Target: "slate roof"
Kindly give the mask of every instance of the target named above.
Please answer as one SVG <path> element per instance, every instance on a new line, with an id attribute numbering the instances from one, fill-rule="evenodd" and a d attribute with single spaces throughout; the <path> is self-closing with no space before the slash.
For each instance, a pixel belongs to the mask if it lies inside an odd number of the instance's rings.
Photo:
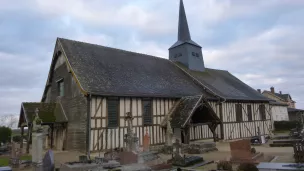
<path id="1" fill-rule="evenodd" d="M 270 99 L 257 92 L 256 90 L 250 87 L 234 76 L 227 71 L 223 70 L 219 70 L 206 68 L 205 72 L 196 71 L 190 70 L 187 68 L 182 64 L 178 62 L 176 62 L 176 64 L 199 81 L 202 84 L 206 87 L 210 89 L 218 95 L 227 99 L 236 100 L 252 100 L 269 101 Z"/>
<path id="2" fill-rule="evenodd" d="M 206 68 L 206 72 L 200 72 L 188 70 L 181 64 L 175 64 L 169 60 L 162 58 L 152 56 L 103 46 L 65 39 L 58 37 L 58 41 L 64 52 L 72 69 L 80 83 L 83 90 L 89 93 L 97 95 L 120 96 L 153 97 L 178 97 L 204 95 L 211 98 L 215 98 L 214 94 L 218 95 L 227 99 L 238 100 L 247 100 L 270 101 L 265 97 L 232 75 L 227 71 L 211 69 Z M 204 86 L 201 85 L 187 74 L 188 73 L 200 81 Z M 211 89 L 215 94 L 205 92 L 205 87 Z M 186 69 L 187 73 L 181 69 L 180 68 Z"/>
<path id="3" fill-rule="evenodd" d="M 304 112 L 304 110 L 302 109 L 288 108 L 288 113 L 300 112 Z"/>
<path id="4" fill-rule="evenodd" d="M 270 101 L 270 104 L 276 106 L 288 106 L 288 104 L 279 102 L 277 101 Z"/>
<path id="5" fill-rule="evenodd" d="M 265 90 L 264 92 L 266 92 L 274 95 L 282 99 L 283 100 L 288 101 L 288 97 L 290 97 L 290 99 L 294 102 L 291 97 L 290 94 L 286 94 L 274 93 L 274 94 L 270 91 Z"/>
<path id="6" fill-rule="evenodd" d="M 36 108 L 40 109 L 38 114 L 43 123 L 58 123 L 67 122 L 67 117 L 66 117 L 62 107 L 59 103 L 43 103 L 27 102 L 23 102 L 21 106 L 20 118 L 22 113 L 25 118 L 25 122 L 28 124 L 31 124 L 35 116 L 35 112 Z M 19 123 L 19 126 L 22 124 L 22 123 Z M 19 122 L 20 122 L 20 120 L 19 118 Z"/>
<path id="7" fill-rule="evenodd" d="M 62 46 L 70 64 L 83 89 L 89 93 L 101 95 L 122 96 L 159 97 L 178 97 L 200 95 L 205 93 L 202 88 L 198 85 L 189 77 L 169 60 L 148 55 L 121 50 L 92 44 L 60 38 L 58 40 Z"/>

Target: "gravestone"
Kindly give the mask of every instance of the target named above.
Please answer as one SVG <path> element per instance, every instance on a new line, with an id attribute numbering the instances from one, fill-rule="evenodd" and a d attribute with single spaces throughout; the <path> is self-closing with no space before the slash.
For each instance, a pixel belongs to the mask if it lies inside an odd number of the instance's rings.
<path id="1" fill-rule="evenodd" d="M 202 157 L 198 156 L 186 156 L 182 154 L 182 145 L 179 141 L 177 138 L 175 143 L 173 143 L 173 153 L 172 164 L 176 166 L 180 166 L 184 167 L 204 161 Z"/>
<path id="2" fill-rule="evenodd" d="M 10 165 L 14 168 L 19 168 L 20 164 L 20 154 L 21 156 L 20 152 L 22 151 L 17 148 L 17 143 L 13 142 L 11 144 L 11 152 L 10 161 Z"/>
<path id="3" fill-rule="evenodd" d="M 12 168 L 10 167 L 5 166 L 7 167 L 0 167 L 0 171 L 12 171 Z"/>
<path id="4" fill-rule="evenodd" d="M 149 151 L 150 142 L 150 138 L 147 127 L 146 129 L 146 132 L 144 136 L 143 143 L 143 151 Z"/>
<path id="5" fill-rule="evenodd" d="M 170 121 L 171 121 L 171 117 L 169 115 L 168 117 L 167 123 L 166 138 L 166 145 L 168 146 L 172 146 L 172 139 L 173 133 Z"/>
<path id="6" fill-rule="evenodd" d="M 259 165 L 257 165 L 257 167 L 259 170 L 260 171 L 304 171 L 304 165 L 292 163 L 270 163 L 262 162 L 264 163 L 259 163 Z"/>
<path id="7" fill-rule="evenodd" d="M 161 170 L 168 169 L 172 168 L 172 164 L 171 163 L 167 163 L 162 160 L 158 155 L 157 152 L 143 152 L 138 155 L 138 163 L 147 165 L 148 166 L 153 170 Z"/>
<path id="8" fill-rule="evenodd" d="M 36 108 L 35 113 L 35 117 L 33 121 L 32 134 L 32 163 L 34 167 L 34 170 L 41 171 L 43 170 L 43 140 L 45 136 L 45 131 L 43 127 L 41 126 L 42 122 L 42 121 L 39 117 L 38 112 L 39 114 L 39 110 L 40 109 Z"/>
<path id="9" fill-rule="evenodd" d="M 138 155 L 132 151 L 123 151 L 125 152 L 120 152 L 119 155 L 119 161 L 122 165 L 136 163 L 138 162 Z"/>
<path id="10" fill-rule="evenodd" d="M 246 162 L 247 163 L 251 163 L 253 162 L 251 153 L 251 149 L 250 140 L 244 139 L 245 140 L 240 140 L 232 142 L 230 142 L 231 159 L 229 160 L 232 162 L 242 163 Z"/>
<path id="11" fill-rule="evenodd" d="M 43 159 L 43 171 L 54 171 L 55 166 L 54 161 L 54 156 L 52 150 L 48 150 L 45 155 Z"/>
<path id="12" fill-rule="evenodd" d="M 138 152 L 139 148 L 138 150 L 138 140 L 139 140 L 135 133 L 133 133 L 133 129 L 132 120 L 135 118 L 133 118 L 131 113 L 127 111 L 125 119 L 127 122 L 128 123 L 127 134 L 125 134 L 124 139 L 125 144 L 126 142 L 126 147 L 127 151 L 131 151 Z"/>

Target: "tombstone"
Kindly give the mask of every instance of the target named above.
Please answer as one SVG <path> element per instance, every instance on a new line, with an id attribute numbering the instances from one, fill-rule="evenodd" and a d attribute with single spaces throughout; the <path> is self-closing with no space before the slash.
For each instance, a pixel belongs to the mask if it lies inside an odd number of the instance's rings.
<path id="1" fill-rule="evenodd" d="M 178 139 L 177 138 L 175 143 L 173 143 L 173 153 L 172 164 L 176 166 L 180 166 L 184 167 L 198 163 L 204 161 L 202 157 L 198 156 L 186 156 L 182 154 L 182 146 Z"/>
<path id="2" fill-rule="evenodd" d="M 143 151 L 149 151 L 150 142 L 150 138 L 147 127 L 146 129 L 146 132 L 144 136 L 143 143 Z"/>
<path id="3" fill-rule="evenodd" d="M 178 140 L 177 138 L 175 143 L 173 143 L 173 154 L 172 163 L 175 165 L 183 165 L 184 161 L 184 159 L 181 153 L 181 150 L 182 146 L 180 142 L 179 143 L 179 138 Z"/>
<path id="4" fill-rule="evenodd" d="M 127 151 L 123 152 L 120 152 L 119 155 L 119 162 L 123 165 L 129 164 L 138 163 L 138 155 L 135 153 L 131 151 Z"/>
<path id="5" fill-rule="evenodd" d="M 173 152 L 174 156 L 182 156 L 181 149 L 182 151 L 182 146 L 180 142 L 179 143 L 179 139 L 176 139 L 175 143 L 173 143 Z"/>
<path id="6" fill-rule="evenodd" d="M 169 117 L 167 121 L 167 125 L 166 136 L 166 145 L 168 146 L 172 146 L 172 141 L 173 131 L 172 130 L 170 120 L 171 122 L 171 118 L 172 117 L 168 116 Z"/>
<path id="7" fill-rule="evenodd" d="M 0 171 L 12 171 L 12 168 L 10 167 L 5 166 L 7 167 L 0 167 Z"/>
<path id="8" fill-rule="evenodd" d="M 38 108 L 36 108 L 35 113 L 35 117 L 33 121 L 32 136 L 32 163 L 34 166 L 34 170 L 42 170 L 43 152 L 43 140 L 45 136 L 45 133 L 43 127 L 41 126 L 42 122 L 42 120 L 40 119 L 38 114 L 39 112 Z"/>
<path id="9" fill-rule="evenodd" d="M 18 168 L 20 164 L 20 154 L 21 150 L 18 150 L 17 145 L 15 142 L 12 142 L 11 145 L 11 152 L 10 161 L 10 165 L 14 168 Z"/>
<path id="10" fill-rule="evenodd" d="M 52 150 L 48 150 L 45 155 L 43 159 L 43 171 L 54 171 L 55 166 L 54 161 L 54 156 Z"/>
<path id="11" fill-rule="evenodd" d="M 249 163 L 253 162 L 252 160 L 251 149 L 250 140 L 246 139 L 242 140 L 240 140 L 232 142 L 230 142 L 231 160 L 233 162 L 241 163 L 245 162 L 249 162 Z"/>
<path id="12" fill-rule="evenodd" d="M 131 151 L 138 152 L 138 136 L 137 138 L 135 133 L 133 133 L 132 119 L 133 120 L 132 114 L 129 112 L 127 112 L 126 115 L 125 119 L 127 122 L 128 123 L 127 134 L 125 134 L 124 139 L 125 144 L 126 142 L 126 147 L 127 151 Z"/>

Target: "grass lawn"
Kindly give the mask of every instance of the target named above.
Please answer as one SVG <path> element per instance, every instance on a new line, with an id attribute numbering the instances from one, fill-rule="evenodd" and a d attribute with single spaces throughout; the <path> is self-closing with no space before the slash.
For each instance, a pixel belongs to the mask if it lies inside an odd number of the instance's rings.
<path id="1" fill-rule="evenodd" d="M 286 130 L 276 130 L 278 131 L 273 131 L 274 134 L 287 134 L 288 135 L 290 131 Z"/>
<path id="2" fill-rule="evenodd" d="M 9 164 L 9 157 L 7 156 L 4 157 L 0 156 L 0 167 L 3 166 L 8 166 Z M 25 155 L 21 157 L 21 160 L 31 160 L 32 158 L 32 156 L 30 155 Z"/>

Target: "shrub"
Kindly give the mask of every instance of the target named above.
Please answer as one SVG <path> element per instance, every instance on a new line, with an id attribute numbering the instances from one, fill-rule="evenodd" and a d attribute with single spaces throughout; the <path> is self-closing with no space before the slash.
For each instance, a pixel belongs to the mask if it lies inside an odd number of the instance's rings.
<path id="1" fill-rule="evenodd" d="M 251 163 L 243 163 L 239 165 L 237 171 L 259 171 L 257 167 L 255 167 L 257 166 Z"/>
<path id="2" fill-rule="evenodd" d="M 290 131 L 290 129 L 295 128 L 297 124 L 298 121 L 274 121 L 274 125 L 275 131 Z"/>
<path id="3" fill-rule="evenodd" d="M 223 170 L 232 171 L 232 166 L 231 162 L 227 161 L 220 161 L 217 165 L 217 169 L 219 170 Z"/>
<path id="4" fill-rule="evenodd" d="M 12 138 L 14 142 L 17 142 L 18 143 L 22 141 L 22 137 L 19 135 L 15 135 L 17 136 L 13 136 L 13 138 Z"/>
<path id="5" fill-rule="evenodd" d="M 0 129 L 0 143 L 3 143 L 10 142 L 11 134 L 12 136 L 12 131 L 9 127 L 1 126 Z"/>

